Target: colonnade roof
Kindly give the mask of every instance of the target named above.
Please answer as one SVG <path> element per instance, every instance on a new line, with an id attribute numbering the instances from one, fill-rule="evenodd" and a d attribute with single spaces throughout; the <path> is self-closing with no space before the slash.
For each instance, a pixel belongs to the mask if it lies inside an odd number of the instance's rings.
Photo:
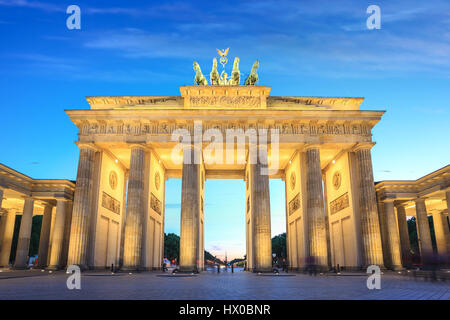
<path id="1" fill-rule="evenodd" d="M 7 208 L 21 210 L 24 199 L 30 197 L 37 200 L 36 204 L 44 206 L 46 203 L 55 204 L 56 199 L 72 200 L 75 188 L 75 182 L 67 179 L 34 179 L 11 168 L 5 165 L 0 163 L 0 187 L 3 191 L 3 196 L 2 207 Z"/>
<path id="2" fill-rule="evenodd" d="M 377 197 L 379 201 L 393 201 L 397 204 L 404 205 L 407 209 L 407 215 L 408 213 L 408 209 L 413 209 L 409 211 L 409 215 L 414 215 L 415 200 L 421 198 L 426 200 L 428 214 L 435 210 L 442 212 L 447 211 L 446 194 L 450 189 L 450 164 L 415 180 L 388 180 L 376 182 L 375 186 Z"/>

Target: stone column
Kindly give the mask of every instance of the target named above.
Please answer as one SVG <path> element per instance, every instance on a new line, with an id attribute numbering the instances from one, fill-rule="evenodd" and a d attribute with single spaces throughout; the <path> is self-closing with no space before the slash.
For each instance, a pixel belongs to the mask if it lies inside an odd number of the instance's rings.
<path id="1" fill-rule="evenodd" d="M 432 216 L 433 216 L 433 220 L 435 235 L 436 239 L 437 251 L 439 257 L 439 261 L 441 264 L 445 264 L 449 262 L 448 257 L 449 259 L 449 253 L 450 249 L 448 246 L 450 239 L 448 224 L 446 218 L 445 213 L 437 211 L 433 211 Z"/>
<path id="2" fill-rule="evenodd" d="M 391 263 L 390 268 L 393 270 L 401 270 L 402 268 L 401 256 L 400 241 L 397 224 L 394 208 L 393 200 L 384 200 L 384 206 L 386 222 L 388 243 L 390 263 Z"/>
<path id="3" fill-rule="evenodd" d="M 0 211 L 2 207 L 2 205 L 3 196 L 4 192 L 3 189 L 0 188 Z"/>
<path id="4" fill-rule="evenodd" d="M 267 150 L 263 150 L 259 149 L 259 156 L 255 164 L 249 163 L 250 177 L 251 204 L 253 229 L 253 259 L 254 263 L 253 267 L 253 271 L 258 272 L 272 272 L 272 258 L 271 235 L 270 204 L 269 181 L 269 177 L 266 170 L 267 166 Z"/>
<path id="5" fill-rule="evenodd" d="M 91 204 L 91 197 L 93 190 L 93 183 L 94 161 L 95 149 L 89 145 L 79 145 L 80 149 L 80 153 L 75 191 L 74 197 L 70 237 L 68 259 L 67 265 L 77 265 L 84 269 L 88 269 L 88 256 L 87 252 L 89 237 L 89 219 L 92 211 Z"/>
<path id="6" fill-rule="evenodd" d="M 66 214 L 66 200 L 62 199 L 58 199 L 57 202 L 55 217 L 55 224 L 53 228 L 53 233 L 51 247 L 49 269 L 59 269 L 61 265 L 61 260 L 64 241 L 65 218 Z"/>
<path id="7" fill-rule="evenodd" d="M 8 267 L 10 258 L 11 248 L 15 224 L 16 214 L 15 210 L 11 209 L 4 211 L 0 224 L 0 267 Z"/>
<path id="8" fill-rule="evenodd" d="M 124 204 L 122 208 L 121 227 L 120 245 L 119 262 L 119 268 L 123 268 L 124 247 L 125 232 L 126 220 L 126 212 L 125 207 L 127 196 L 127 192 L 128 174 L 129 176 L 128 169 L 125 173 L 124 177 L 124 181 L 122 203 Z"/>
<path id="9" fill-rule="evenodd" d="M 129 176 L 127 201 L 126 214 L 126 219 L 124 245 L 124 250 L 123 269 L 130 270 L 136 270 L 140 268 L 141 264 L 142 237 L 145 207 L 144 199 L 145 167 L 146 152 L 144 145 L 131 145 L 131 154 Z"/>
<path id="10" fill-rule="evenodd" d="M 448 215 L 450 216 L 450 190 L 448 190 L 446 191 L 446 195 L 447 211 Z"/>
<path id="11" fill-rule="evenodd" d="M 306 147 L 306 184 L 307 192 L 306 196 L 307 200 L 306 206 L 307 204 L 306 212 L 307 216 L 306 221 L 308 228 L 308 235 L 309 239 L 307 248 L 309 249 L 307 255 L 307 265 L 317 267 L 326 270 L 328 266 L 327 255 L 327 245 L 325 217 L 323 197 L 322 178 L 320 159 L 320 151 L 319 146 L 311 145 Z"/>
<path id="12" fill-rule="evenodd" d="M 65 224 L 64 231 L 64 238 L 62 255 L 61 260 L 61 267 L 63 267 L 67 266 L 68 253 L 70 238 L 70 233 L 72 217 L 73 205 L 73 200 L 68 200 L 65 206 L 66 208 Z"/>
<path id="13" fill-rule="evenodd" d="M 53 206 L 49 204 L 47 204 L 44 209 L 44 213 L 43 215 L 41 228 L 39 245 L 38 256 L 38 267 L 43 268 L 47 266 L 48 253 L 49 249 L 50 231 L 52 218 L 52 214 Z"/>
<path id="14" fill-rule="evenodd" d="M 198 254 L 200 231 L 200 217 L 201 213 L 200 194 L 201 189 L 200 164 L 196 164 L 194 160 L 199 156 L 200 150 L 191 146 L 186 146 L 183 152 L 182 183 L 181 213 L 180 236 L 180 271 L 185 272 L 198 272 Z"/>
<path id="15" fill-rule="evenodd" d="M 359 178 L 359 206 L 361 222 L 361 228 L 363 255 L 363 269 L 370 265 L 377 265 L 384 268 L 380 229 L 373 174 L 371 155 L 371 150 L 372 144 L 360 144 L 355 148 L 357 164 L 357 170 Z"/>
<path id="16" fill-rule="evenodd" d="M 425 200 L 420 198 L 415 200 L 416 206 L 416 216 L 419 244 L 422 263 L 425 267 L 433 263 L 433 251 L 429 225 L 426 208 Z"/>
<path id="17" fill-rule="evenodd" d="M 20 225 L 18 241 L 16 255 L 15 259 L 14 268 L 23 269 L 28 267 L 28 259 L 30 240 L 31 234 L 33 213 L 34 203 L 34 199 L 30 198 L 25 198 L 24 204 L 23 213 Z"/>
<path id="18" fill-rule="evenodd" d="M 403 205 L 399 205 L 395 208 L 397 208 L 397 215 L 398 223 L 399 235 L 401 250 L 402 261 L 404 267 L 408 267 L 411 265 L 410 244 L 409 233 L 407 223 L 405 207 Z"/>

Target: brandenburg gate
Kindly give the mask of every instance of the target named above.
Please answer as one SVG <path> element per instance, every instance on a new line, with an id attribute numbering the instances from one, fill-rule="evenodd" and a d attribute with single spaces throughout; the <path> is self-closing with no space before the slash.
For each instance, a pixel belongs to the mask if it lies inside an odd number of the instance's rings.
<path id="1" fill-rule="evenodd" d="M 219 76 L 215 58 L 209 84 L 195 61 L 195 84 L 180 87 L 181 96 L 107 96 L 87 97 L 91 110 L 66 110 L 67 114 L 79 130 L 77 145 L 81 148 L 75 189 L 67 265 L 76 264 L 86 268 L 101 268 L 115 264 L 127 270 L 160 270 L 163 256 L 165 181 L 171 178 L 182 178 L 180 256 L 180 271 L 193 272 L 204 269 L 204 188 L 206 179 L 244 179 L 246 183 L 246 209 L 245 213 L 247 269 L 258 272 L 272 271 L 269 179 L 277 178 L 285 180 L 288 259 L 291 269 L 302 270 L 312 265 L 327 270 L 332 262 L 341 261 L 341 266 L 358 269 L 373 264 L 383 266 L 383 256 L 376 196 L 372 170 L 371 149 L 373 145 L 371 131 L 385 111 L 358 110 L 363 98 L 270 96 L 270 87 L 258 85 L 257 60 L 244 84 L 240 85 L 239 59 L 236 57 L 230 79 L 224 70 Z M 223 50 L 220 62 L 224 65 L 226 54 Z"/>

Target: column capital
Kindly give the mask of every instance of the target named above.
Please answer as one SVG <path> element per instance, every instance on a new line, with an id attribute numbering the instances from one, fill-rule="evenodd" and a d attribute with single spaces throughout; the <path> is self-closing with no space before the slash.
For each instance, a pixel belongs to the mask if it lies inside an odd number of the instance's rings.
<path id="1" fill-rule="evenodd" d="M 425 197 L 417 197 L 419 198 L 415 198 L 414 201 L 416 203 L 422 203 L 422 202 L 424 203 L 427 198 Z"/>
<path id="2" fill-rule="evenodd" d="M 304 145 L 303 149 L 305 152 L 311 149 L 320 149 L 321 145 L 322 144 L 316 143 L 308 143 Z"/>
<path id="3" fill-rule="evenodd" d="M 396 199 L 394 198 L 386 198 L 382 200 L 380 200 L 384 203 L 394 203 L 395 200 L 396 202 Z"/>
<path id="4" fill-rule="evenodd" d="M 363 143 L 358 143 L 353 147 L 352 151 L 355 152 L 356 152 L 363 149 L 368 149 L 370 150 L 375 144 L 375 142 L 361 142 Z"/>
<path id="5" fill-rule="evenodd" d="M 148 146 L 144 143 L 128 143 L 128 145 L 130 149 L 137 148 L 141 149 L 145 151 L 148 151 L 149 150 Z"/>
<path id="6" fill-rule="evenodd" d="M 100 151 L 99 147 L 97 146 L 93 143 L 76 142 L 75 143 L 79 148 L 80 149 L 90 149 L 94 151 Z"/>

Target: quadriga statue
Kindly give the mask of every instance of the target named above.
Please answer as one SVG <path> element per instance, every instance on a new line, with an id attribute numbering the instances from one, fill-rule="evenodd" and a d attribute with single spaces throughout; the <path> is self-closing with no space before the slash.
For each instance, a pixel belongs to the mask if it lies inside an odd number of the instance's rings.
<path id="1" fill-rule="evenodd" d="M 193 63 L 193 68 L 196 73 L 194 80 L 194 83 L 197 85 L 208 85 L 207 81 L 203 74 L 202 75 L 201 69 L 199 65 L 195 60 Z"/>
<path id="2" fill-rule="evenodd" d="M 247 78 L 246 79 L 244 85 L 253 85 L 257 84 L 259 80 L 257 72 L 257 70 L 259 67 L 259 62 L 260 61 L 256 60 L 252 67 L 251 72 Z"/>

